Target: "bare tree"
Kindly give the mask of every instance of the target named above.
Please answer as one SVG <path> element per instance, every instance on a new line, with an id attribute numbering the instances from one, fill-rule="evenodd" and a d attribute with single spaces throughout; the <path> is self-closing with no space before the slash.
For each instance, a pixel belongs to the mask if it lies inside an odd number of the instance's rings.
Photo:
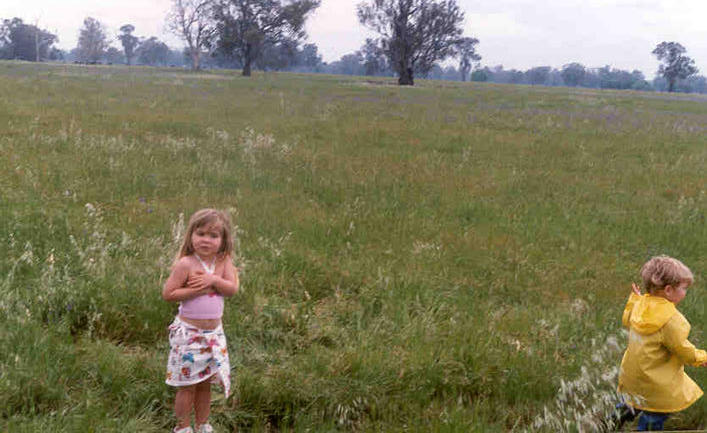
<path id="1" fill-rule="evenodd" d="M 237 57 L 243 64 L 243 76 L 250 76 L 252 66 L 262 53 L 264 47 L 275 46 L 285 43 L 289 44 L 298 42 L 306 37 L 304 25 L 309 14 L 315 10 L 320 4 L 320 0 L 289 0 L 285 3 L 281 0 L 222 0 L 216 13 L 219 33 L 218 47 L 224 54 Z"/>
<path id="2" fill-rule="evenodd" d="M 173 0 L 172 8 L 167 18 L 167 26 L 174 34 L 183 39 L 186 43 L 188 52 L 192 62 L 192 69 L 196 70 L 200 69 L 200 63 L 201 53 L 203 49 L 209 49 L 212 41 L 211 40 L 216 30 L 215 24 L 213 18 L 213 8 L 214 4 L 213 0 Z"/>
<path id="3" fill-rule="evenodd" d="M 472 62 L 478 62 L 482 57 L 476 53 L 476 46 L 479 42 L 479 40 L 475 38 L 465 37 L 458 41 L 456 49 L 460 60 L 459 69 L 462 81 L 466 81 L 469 76 L 472 66 Z"/>
<path id="4" fill-rule="evenodd" d="M 694 60 L 687 56 L 682 55 L 687 51 L 682 45 L 676 42 L 660 42 L 652 52 L 662 63 L 659 67 L 658 73 L 662 75 L 668 82 L 668 91 L 673 92 L 677 79 L 685 79 L 692 75 L 696 74 L 698 70 L 694 65 Z"/>
<path id="5" fill-rule="evenodd" d="M 105 29 L 102 23 L 91 17 L 86 17 L 83 22 L 83 26 L 80 31 L 77 48 L 80 60 L 87 63 L 97 63 L 103 56 L 104 52 L 108 47 Z"/>
<path id="6" fill-rule="evenodd" d="M 425 75 L 431 70 L 435 63 L 453 55 L 462 34 L 461 25 L 465 16 L 454 0 L 370 0 L 359 4 L 357 9 L 359 20 L 362 24 L 381 35 L 380 43 L 392 66 L 398 75 L 400 85 L 414 85 L 414 73 Z"/>

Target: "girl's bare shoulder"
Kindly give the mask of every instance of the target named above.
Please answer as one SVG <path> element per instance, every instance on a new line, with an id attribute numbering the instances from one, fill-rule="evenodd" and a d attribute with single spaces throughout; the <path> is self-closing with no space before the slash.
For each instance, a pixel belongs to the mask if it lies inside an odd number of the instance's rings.
<path id="1" fill-rule="evenodd" d="M 189 271 L 193 269 L 197 263 L 195 259 L 191 256 L 183 256 L 177 260 L 174 264 L 173 268 L 176 269 Z"/>

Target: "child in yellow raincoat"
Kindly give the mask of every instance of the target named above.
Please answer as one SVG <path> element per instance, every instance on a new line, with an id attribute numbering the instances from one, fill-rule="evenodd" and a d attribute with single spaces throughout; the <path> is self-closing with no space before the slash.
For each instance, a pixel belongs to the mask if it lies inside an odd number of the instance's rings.
<path id="1" fill-rule="evenodd" d="M 684 365 L 707 366 L 707 352 L 696 348 L 687 339 L 691 325 L 676 308 L 685 295 L 694 278 L 692 272 L 679 260 L 666 256 L 658 256 L 650 259 L 640 270 L 646 294 L 642 295 L 635 283 L 623 314 L 623 325 L 629 328 L 628 346 L 622 360 L 619 377 L 618 390 L 626 402 L 618 406 L 621 413 L 619 425 L 631 420 L 640 413 L 638 431 L 663 430 L 663 424 L 669 414 L 686 409 L 703 395 L 702 389 L 684 372 Z"/>

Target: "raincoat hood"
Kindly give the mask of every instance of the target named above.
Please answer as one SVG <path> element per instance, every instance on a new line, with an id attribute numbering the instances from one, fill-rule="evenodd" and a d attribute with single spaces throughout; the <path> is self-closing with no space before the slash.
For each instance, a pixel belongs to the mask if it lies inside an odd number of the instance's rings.
<path id="1" fill-rule="evenodd" d="M 638 297 L 633 307 L 630 318 L 630 327 L 640 334 L 651 334 L 656 332 L 666 324 L 677 311 L 676 306 L 671 302 L 664 298 L 657 296 L 646 295 Z"/>

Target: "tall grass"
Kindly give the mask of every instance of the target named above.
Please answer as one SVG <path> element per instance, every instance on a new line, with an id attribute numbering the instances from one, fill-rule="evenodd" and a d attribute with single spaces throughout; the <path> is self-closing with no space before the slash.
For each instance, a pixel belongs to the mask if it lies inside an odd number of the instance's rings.
<path id="1" fill-rule="evenodd" d="M 707 100 L 693 96 L 422 81 L 416 88 L 399 88 L 382 80 L 269 73 L 246 79 L 229 72 L 189 73 L 167 69 L 61 66 L 0 62 L 0 258 L 0 305 L 3 311 L 0 359 L 1 431 L 166 431 L 172 424 L 172 390 L 163 384 L 167 326 L 176 309 L 160 299 L 160 290 L 177 247 L 186 216 L 202 206 L 228 209 L 237 227 L 236 261 L 242 272 L 243 292 L 228 302 L 224 319 L 236 379 L 235 396 L 213 402 L 213 422 L 219 429 L 263 431 L 519 431 L 560 428 L 583 432 L 608 403 L 623 344 L 619 316 L 641 263 L 654 253 L 678 256 L 699 276 L 682 309 L 693 325 L 691 339 L 703 347 L 705 319 L 702 274 L 706 236 L 705 158 L 707 154 Z M 675 428 L 704 426 L 706 405 L 701 401 L 670 421 Z M 600 351 L 600 343 L 617 334 L 616 349 Z M 706 383 L 703 370 L 689 369 L 698 383 Z M 583 379 L 595 384 L 591 390 L 577 388 Z"/>

